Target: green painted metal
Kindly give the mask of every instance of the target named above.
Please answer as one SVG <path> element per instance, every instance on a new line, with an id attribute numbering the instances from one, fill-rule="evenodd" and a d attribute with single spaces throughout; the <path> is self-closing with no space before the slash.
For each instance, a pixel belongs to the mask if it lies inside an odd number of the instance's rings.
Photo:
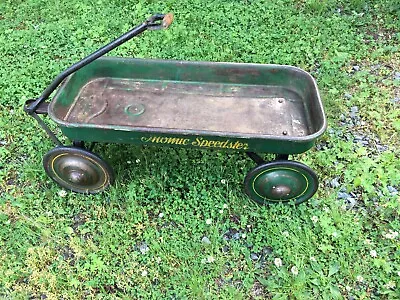
<path id="1" fill-rule="evenodd" d="M 326 119 L 315 81 L 309 74 L 295 67 L 274 65 L 198 62 L 155 60 L 147 60 L 123 58 L 105 57 L 97 60 L 86 66 L 68 78 L 59 89 L 49 107 L 49 115 L 59 126 L 64 134 L 72 140 L 77 140 L 99 142 L 109 142 L 187 147 L 203 149 L 211 149 L 292 154 L 305 152 L 313 146 L 316 139 L 324 133 L 326 126 Z M 98 124 L 68 121 L 66 117 L 70 111 L 74 102 L 80 95 L 84 86 L 98 78 L 110 78 L 155 83 L 175 85 L 184 83 L 188 85 L 209 87 L 213 84 L 219 84 L 222 90 L 229 88 L 254 87 L 255 91 L 263 87 L 295 94 L 302 102 L 304 113 L 301 118 L 307 129 L 306 135 L 289 135 L 284 129 L 278 135 L 280 116 L 268 116 L 274 118 L 271 122 L 278 128 L 274 130 L 273 134 L 220 131 L 147 127 L 116 125 L 104 123 Z M 147 110 L 139 104 L 131 108 L 125 108 L 132 117 L 146 117 Z M 288 116 L 296 111 L 287 110 Z M 242 117 L 251 119 L 251 115 Z"/>
<path id="2" fill-rule="evenodd" d="M 246 192 L 251 199 L 260 204 L 272 203 L 276 203 L 280 202 L 284 203 L 293 201 L 295 204 L 299 204 L 311 198 L 318 188 L 318 180 L 316 174 L 308 167 L 298 162 L 292 161 L 273 161 L 275 162 L 266 163 L 258 166 L 249 172 L 245 179 L 245 188 Z"/>
<path id="3" fill-rule="evenodd" d="M 302 142 L 279 140 L 268 140 L 257 138 L 236 138 L 220 136 L 177 134 L 169 134 L 140 132 L 117 130 L 106 130 L 99 128 L 75 128 L 60 126 L 63 134 L 73 140 L 80 140 L 90 142 L 129 143 L 127 144 L 179 147 L 202 149 L 210 149 L 228 151 L 234 151 L 285 154 L 293 154 L 305 152 L 314 145 L 314 141 Z"/>

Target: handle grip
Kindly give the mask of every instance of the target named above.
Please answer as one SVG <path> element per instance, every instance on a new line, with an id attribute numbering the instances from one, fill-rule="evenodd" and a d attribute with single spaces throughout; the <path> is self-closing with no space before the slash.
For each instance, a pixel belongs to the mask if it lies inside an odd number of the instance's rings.
<path id="1" fill-rule="evenodd" d="M 172 23 L 174 19 L 174 17 L 172 13 L 169 13 L 165 15 L 163 19 L 162 24 L 165 30 L 166 29 L 172 24 Z"/>

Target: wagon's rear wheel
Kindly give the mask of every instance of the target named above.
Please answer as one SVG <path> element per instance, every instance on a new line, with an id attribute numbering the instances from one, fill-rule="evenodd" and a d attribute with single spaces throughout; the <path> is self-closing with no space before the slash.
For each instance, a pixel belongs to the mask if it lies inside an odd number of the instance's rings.
<path id="1" fill-rule="evenodd" d="M 81 193 L 97 193 L 102 191 L 108 187 L 114 180 L 113 170 L 107 163 L 98 156 L 93 153 L 83 149 L 74 147 L 57 147 L 51 150 L 44 156 L 43 161 L 44 168 L 49 177 L 66 189 Z"/>
<path id="2" fill-rule="evenodd" d="M 254 201 L 260 204 L 294 202 L 295 204 L 299 204 L 307 200 L 313 196 L 318 187 L 318 180 L 316 175 L 312 169 L 301 163 L 293 161 L 275 161 L 259 165 L 250 171 L 245 178 L 245 190 L 247 195 Z"/>

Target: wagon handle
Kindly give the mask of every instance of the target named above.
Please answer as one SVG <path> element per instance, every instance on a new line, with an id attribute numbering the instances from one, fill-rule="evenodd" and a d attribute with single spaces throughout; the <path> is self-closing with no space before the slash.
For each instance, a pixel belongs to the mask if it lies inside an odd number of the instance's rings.
<path id="1" fill-rule="evenodd" d="M 152 16 L 144 22 L 116 39 L 71 66 L 56 77 L 53 81 L 43 92 L 37 99 L 27 100 L 24 106 L 24 110 L 27 114 L 32 115 L 35 113 L 40 104 L 49 98 L 52 93 L 59 85 L 63 80 L 73 73 L 100 57 L 136 36 L 148 29 L 153 30 L 167 29 L 173 21 L 173 15 L 170 13 L 166 14 L 156 14 Z"/>

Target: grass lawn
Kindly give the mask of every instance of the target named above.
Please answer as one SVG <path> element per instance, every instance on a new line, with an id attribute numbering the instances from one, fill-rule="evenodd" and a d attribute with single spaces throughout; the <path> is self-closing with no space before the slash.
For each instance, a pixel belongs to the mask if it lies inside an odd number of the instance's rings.
<path id="1" fill-rule="evenodd" d="M 400 4 L 398 0 L 278 0 L 156 1 L 104 0 L 88 1 L 0 0 L 0 296 L 6 299 L 284 299 L 400 299 Z M 114 56 L 188 60 L 286 64 L 303 68 L 316 78 L 326 110 L 329 128 L 312 150 L 292 158 L 308 165 L 317 172 L 320 182 L 319 190 L 313 198 L 300 206 L 280 205 L 261 207 L 253 203 L 243 193 L 243 178 L 255 164 L 242 153 L 104 144 L 96 146 L 95 152 L 107 159 L 116 171 L 117 181 L 105 193 L 87 196 L 64 191 L 47 177 L 42 167 L 42 156 L 54 146 L 34 120 L 22 111 L 25 100 L 38 96 L 56 75 L 70 65 L 141 22 L 155 12 L 173 12 L 176 20 L 168 30 L 147 32 L 109 53 Z"/>

